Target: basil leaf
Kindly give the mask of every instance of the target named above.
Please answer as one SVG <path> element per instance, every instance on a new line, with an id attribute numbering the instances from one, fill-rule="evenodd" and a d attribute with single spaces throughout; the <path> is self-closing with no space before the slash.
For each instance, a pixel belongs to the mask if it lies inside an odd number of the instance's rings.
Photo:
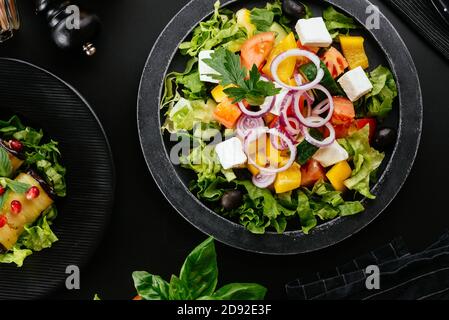
<path id="1" fill-rule="evenodd" d="M 256 284 L 246 283 L 248 284 L 242 283 L 233 283 L 224 286 L 215 292 L 212 296 L 212 298 L 220 300 L 263 300 L 266 294 L 267 290 L 266 288 L 260 285 Z"/>
<path id="2" fill-rule="evenodd" d="M 135 287 L 139 296 L 140 296 L 145 300 L 169 300 L 169 284 L 159 276 L 156 276 L 143 271 L 135 271 L 132 275 Z"/>
<path id="3" fill-rule="evenodd" d="M 22 194 L 28 191 L 28 189 L 32 186 L 28 184 L 7 178 L 0 178 L 0 184 L 5 187 L 6 187 L 16 193 Z"/>
<path id="4" fill-rule="evenodd" d="M 8 153 L 4 148 L 0 147 L 0 176 L 5 177 L 9 177 L 12 173 L 12 166 L 11 162 L 9 158 L 9 154 Z"/>
<path id="5" fill-rule="evenodd" d="M 184 281 L 180 279 L 176 276 L 172 274 L 171 280 L 169 286 L 169 300 L 192 300 L 192 298 L 190 294 L 189 289 Z"/>
<path id="6" fill-rule="evenodd" d="M 196 299 L 202 296 L 212 295 L 215 290 L 217 284 L 218 274 L 217 261 L 213 237 L 211 237 L 208 239 L 193 250 L 186 259 L 181 269 L 180 276 L 181 281 L 188 284 L 189 295 L 192 299 Z"/>

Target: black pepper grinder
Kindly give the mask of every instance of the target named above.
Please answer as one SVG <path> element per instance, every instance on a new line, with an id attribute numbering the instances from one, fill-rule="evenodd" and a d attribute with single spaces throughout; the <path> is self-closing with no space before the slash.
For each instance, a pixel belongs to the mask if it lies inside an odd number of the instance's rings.
<path id="1" fill-rule="evenodd" d="M 36 12 L 46 18 L 51 31 L 51 36 L 56 45 L 63 50 L 78 50 L 82 51 L 88 56 L 94 55 L 96 51 L 93 41 L 98 34 L 101 26 L 98 16 L 84 11 L 73 5 L 70 1 L 52 0 L 36 0 Z"/>

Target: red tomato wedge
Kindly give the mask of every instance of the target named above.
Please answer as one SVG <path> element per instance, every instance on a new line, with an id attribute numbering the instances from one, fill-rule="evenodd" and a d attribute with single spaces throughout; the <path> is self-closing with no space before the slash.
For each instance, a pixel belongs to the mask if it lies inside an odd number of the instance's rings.
<path id="1" fill-rule="evenodd" d="M 329 70 L 331 74 L 334 79 L 341 75 L 343 72 L 344 74 L 345 69 L 349 67 L 349 65 L 347 61 L 343 55 L 336 49 L 336 48 L 332 47 L 330 49 L 326 51 L 322 57 L 322 60 Z"/>
<path id="2" fill-rule="evenodd" d="M 334 107 L 334 113 L 330 122 L 334 125 L 347 125 L 351 124 L 354 120 L 355 116 L 355 111 L 353 103 L 349 99 L 342 97 L 333 97 Z"/>
<path id="3" fill-rule="evenodd" d="M 359 130 L 363 128 L 367 125 L 371 126 L 370 127 L 370 131 L 369 136 L 371 142 L 376 132 L 377 123 L 376 119 L 372 118 L 362 118 L 364 119 L 360 119 L 356 120 L 356 125 Z"/>
<path id="4" fill-rule="evenodd" d="M 243 45 L 241 49 L 241 61 L 242 65 L 248 70 L 252 69 L 253 65 L 256 65 L 259 70 L 266 61 L 274 46 L 275 42 L 275 34 L 272 32 L 264 32 L 256 35 L 247 40 Z"/>
<path id="5" fill-rule="evenodd" d="M 313 159 L 310 159 L 305 165 L 301 167 L 301 186 L 309 187 L 314 185 L 317 181 L 322 180 L 320 179 L 325 180 L 326 176 L 325 170 L 324 169 L 320 164 L 319 162 Z"/>

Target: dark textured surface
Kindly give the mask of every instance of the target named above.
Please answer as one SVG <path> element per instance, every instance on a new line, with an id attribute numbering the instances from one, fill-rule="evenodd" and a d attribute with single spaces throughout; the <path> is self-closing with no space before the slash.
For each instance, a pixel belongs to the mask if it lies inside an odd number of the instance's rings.
<path id="1" fill-rule="evenodd" d="M 365 30 L 364 35 L 367 40 L 366 46 L 371 65 L 371 70 L 381 64 L 389 64 L 397 80 L 399 91 L 399 104 L 395 105 L 396 113 L 388 120 L 397 125 L 398 139 L 394 151 L 385 160 L 386 165 L 373 191 L 377 196 L 377 200 L 365 202 L 366 211 L 355 217 L 339 218 L 319 226 L 306 236 L 302 231 L 290 231 L 280 235 L 272 232 L 261 235 L 251 234 L 240 225 L 218 215 L 206 207 L 189 192 L 188 187 L 190 176 L 185 174 L 185 170 L 173 167 L 169 158 L 171 144 L 165 144 L 159 133 L 162 119 L 155 117 L 159 109 L 159 103 L 163 89 L 163 80 L 170 66 L 178 66 L 183 59 L 177 53 L 179 45 L 197 24 L 213 11 L 209 0 L 196 0 L 189 3 L 171 22 L 159 37 L 147 61 L 140 86 L 138 108 L 138 121 L 142 147 L 149 167 L 156 181 L 169 202 L 177 209 L 180 214 L 200 230 L 233 247 L 260 253 L 277 254 L 295 254 L 315 251 L 335 244 L 353 235 L 374 220 L 394 198 L 410 172 L 419 145 L 422 123 L 422 102 L 421 91 L 415 67 L 410 55 L 402 40 L 394 28 L 384 16 L 380 16 L 381 29 Z M 324 5 L 333 4 L 357 19 L 362 25 L 366 20 L 366 8 L 371 4 L 367 1 L 358 1 L 357 4 L 350 0 L 320 1 Z M 235 10 L 242 6 L 263 5 L 263 1 L 242 2 L 233 0 L 221 1 L 224 6 L 232 5 Z M 312 9 L 317 13 L 323 8 L 314 3 Z"/>
<path id="2" fill-rule="evenodd" d="M 185 257 L 191 249 L 205 239 L 204 234 L 193 227 L 174 210 L 160 192 L 150 174 L 143 158 L 137 133 L 136 114 L 136 99 L 141 73 L 152 46 L 164 27 L 188 1 L 184 0 L 151 1 L 147 0 L 83 0 L 84 5 L 99 15 L 103 23 L 103 31 L 97 43 L 98 54 L 91 59 L 63 53 L 52 45 L 45 22 L 35 16 L 32 1 L 18 1 L 22 19 L 22 27 L 15 37 L 0 46 L 0 56 L 9 56 L 26 60 L 48 69 L 73 85 L 86 97 L 102 121 L 111 143 L 117 170 L 117 189 L 112 218 L 105 237 L 88 266 L 81 274 L 81 290 L 68 291 L 64 287 L 50 297 L 57 299 L 91 299 L 96 292 L 106 299 L 129 299 L 135 295 L 130 273 L 135 270 L 146 270 L 169 279 L 171 274 L 178 272 Z M 449 150 L 447 146 L 449 110 L 446 95 L 449 78 L 449 64 L 397 15 L 381 1 L 373 0 L 398 30 L 413 56 L 422 85 L 424 101 L 424 130 L 419 154 L 407 182 L 389 207 L 371 224 L 353 237 L 325 250 L 297 256 L 269 256 L 249 253 L 218 243 L 219 284 L 234 282 L 258 282 L 268 287 L 268 298 L 285 298 L 284 285 L 293 279 L 319 271 L 326 271 L 387 243 L 397 236 L 401 236 L 412 251 L 422 250 L 436 240 L 445 228 L 449 227 L 449 216 L 446 208 L 448 172 L 445 159 L 449 159 Z"/>
<path id="3" fill-rule="evenodd" d="M 112 203 L 114 176 L 113 165 L 108 144 L 98 120 L 84 100 L 68 86 L 49 74 L 30 65 L 16 61 L 0 59 L 0 112 L 4 121 L 13 113 L 19 115 L 24 123 L 44 130 L 45 136 L 59 142 L 64 164 L 67 168 L 67 198 L 58 199 L 56 203 L 59 213 L 53 229 L 59 239 L 51 248 L 34 254 L 27 258 L 22 269 L 12 265 L 0 264 L 0 299 L 27 299 L 45 296 L 64 282 L 67 276 L 65 272 L 68 265 L 83 267 L 97 246 L 106 227 Z"/>
<path id="4" fill-rule="evenodd" d="M 449 21 L 444 21 L 440 13 L 436 9 L 431 0 L 382 0 L 386 3 L 390 5 L 408 20 L 408 23 L 432 45 L 444 55 L 449 60 Z M 446 20 L 449 16 L 447 13 L 445 13 Z"/>

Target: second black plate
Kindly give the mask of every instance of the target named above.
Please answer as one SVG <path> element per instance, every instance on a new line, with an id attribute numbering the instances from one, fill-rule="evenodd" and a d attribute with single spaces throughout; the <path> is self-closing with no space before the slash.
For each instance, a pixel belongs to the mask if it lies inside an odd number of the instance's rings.
<path id="1" fill-rule="evenodd" d="M 26 125 L 43 129 L 46 136 L 60 142 L 60 148 L 67 171 L 67 197 L 57 202 L 59 214 L 54 224 L 54 231 L 59 239 L 51 248 L 35 253 L 27 258 L 22 269 L 12 265 L 0 264 L 0 299 L 32 299 L 41 298 L 64 283 L 67 277 L 66 270 L 68 266 L 83 267 L 93 253 L 102 237 L 111 209 L 114 190 L 114 167 L 110 149 L 106 136 L 98 119 L 86 101 L 71 87 L 56 77 L 41 69 L 26 63 L 14 60 L 0 59 L 0 118 L 4 120 L 16 113 Z"/>

